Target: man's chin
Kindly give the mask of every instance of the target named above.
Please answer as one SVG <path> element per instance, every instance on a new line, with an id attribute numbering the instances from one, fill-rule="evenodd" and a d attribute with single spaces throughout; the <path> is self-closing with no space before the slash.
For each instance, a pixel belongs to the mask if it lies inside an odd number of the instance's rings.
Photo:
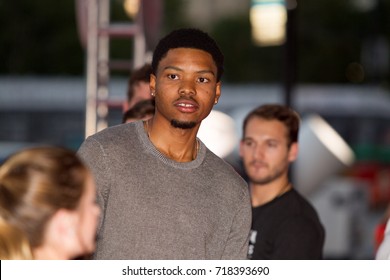
<path id="1" fill-rule="evenodd" d="M 272 177 L 268 176 L 259 176 L 258 174 L 252 175 L 248 174 L 250 175 L 248 176 L 252 182 L 257 183 L 255 184 L 259 184 L 261 185 L 266 184 L 272 181 L 273 179 Z"/>
<path id="2" fill-rule="evenodd" d="M 196 122 L 185 121 L 181 121 L 173 119 L 172 121 L 171 119 L 171 126 L 175 127 L 173 128 L 187 129 L 191 129 L 195 127 L 196 126 Z"/>

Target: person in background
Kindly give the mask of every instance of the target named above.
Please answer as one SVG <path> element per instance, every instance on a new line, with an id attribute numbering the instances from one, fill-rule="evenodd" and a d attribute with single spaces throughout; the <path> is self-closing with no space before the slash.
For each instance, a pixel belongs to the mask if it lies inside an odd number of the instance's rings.
<path id="1" fill-rule="evenodd" d="M 315 210 L 308 201 L 295 190 L 288 176 L 289 165 L 295 160 L 298 154 L 298 135 L 300 118 L 296 112 L 286 106 L 274 104 L 266 104 L 255 109 L 248 114 L 243 123 L 243 135 L 240 144 L 240 154 L 249 183 L 252 203 L 252 225 L 248 255 L 248 259 L 321 259 L 325 235 L 323 227 Z"/>
<path id="2" fill-rule="evenodd" d="M 380 260 L 390 260 L 390 219 L 388 219 L 386 224 L 384 232 L 382 241 L 380 244 L 375 256 L 375 259 Z"/>
<path id="3" fill-rule="evenodd" d="M 10 156 L 0 167 L 0 218 L 2 222 L 0 236 L 1 252 L 9 252 L 9 256 L 2 255 L 3 259 L 18 258 L 29 258 L 45 260 L 54 259 L 73 259 L 93 252 L 95 248 L 96 231 L 100 210 L 96 203 L 96 194 L 94 180 L 89 170 L 73 151 L 58 147 L 35 147 L 22 150 Z M 22 241 L 28 239 L 29 249 L 24 248 L 23 241 L 19 243 L 19 248 L 9 248 L 10 244 L 8 241 L 14 239 Z M 15 254 L 18 250 L 24 254 Z M 27 255 L 29 250 L 31 251 L 31 256 Z"/>
<path id="4" fill-rule="evenodd" d="M 142 100 L 135 104 L 132 108 L 128 110 L 123 114 L 122 123 L 126 123 L 135 121 L 136 120 L 146 120 L 152 117 L 154 113 L 155 107 L 154 100 L 150 99 L 146 99 L 148 100 Z"/>
<path id="5" fill-rule="evenodd" d="M 149 86 L 150 76 L 152 72 L 151 64 L 146 64 L 141 67 L 133 70 L 128 81 L 127 94 L 127 102 L 125 102 L 123 108 L 123 112 L 125 112 L 132 108 L 134 105 L 143 100 L 147 100 L 152 99 Z"/>
<path id="6" fill-rule="evenodd" d="M 247 184 L 234 170 L 230 165 L 210 151 L 196 136 L 202 122 L 209 114 L 221 95 L 221 78 L 223 71 L 223 55 L 215 41 L 206 33 L 197 29 L 185 28 L 173 31 L 160 40 L 153 54 L 152 73 L 150 80 L 151 93 L 155 100 L 155 112 L 152 118 L 145 121 L 141 120 L 108 128 L 87 138 L 81 146 L 78 153 L 90 166 L 97 179 L 98 199 L 103 211 L 103 221 L 99 230 L 95 259 L 246 259 L 251 218 L 250 198 Z"/>
<path id="7" fill-rule="evenodd" d="M 375 244 L 375 258 L 379 260 L 380 259 L 390 259 L 390 204 L 389 204 L 386 209 L 382 218 L 379 223 L 375 228 L 375 240 L 374 238 Z"/>

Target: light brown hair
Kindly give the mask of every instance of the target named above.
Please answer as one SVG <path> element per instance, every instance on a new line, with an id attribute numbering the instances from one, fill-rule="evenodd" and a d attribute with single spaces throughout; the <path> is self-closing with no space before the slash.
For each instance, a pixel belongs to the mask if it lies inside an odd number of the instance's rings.
<path id="1" fill-rule="evenodd" d="M 276 104 L 266 104 L 252 110 L 245 118 L 243 124 L 243 139 L 245 136 L 245 131 L 247 124 L 249 120 L 255 117 L 261 118 L 267 120 L 275 120 L 279 121 L 283 123 L 287 130 L 287 134 L 286 136 L 288 140 L 288 146 L 290 147 L 292 143 L 298 142 L 298 138 L 300 123 L 300 118 L 297 112 L 296 112 L 291 108 L 287 106 Z"/>
<path id="2" fill-rule="evenodd" d="M 140 82 L 142 82 L 149 83 L 150 79 L 150 76 L 152 72 L 152 69 L 150 64 L 146 64 L 141 67 L 136 69 L 132 72 L 128 81 L 127 97 L 127 101 L 130 103 L 132 100 L 134 96 L 134 86 Z"/>
<path id="3" fill-rule="evenodd" d="M 0 260 L 29 260 L 33 259 L 33 257 L 29 241 L 23 232 L 17 228 L 13 226 L 4 220 L 0 218 Z"/>
<path id="4" fill-rule="evenodd" d="M 56 147 L 36 147 L 23 150 L 9 157 L 0 168 L 0 217 L 8 223 L 23 232 L 26 236 L 32 248 L 38 247 L 42 244 L 44 235 L 45 227 L 49 219 L 60 209 L 64 209 L 73 210 L 77 208 L 85 188 L 85 182 L 88 171 L 82 161 L 76 156 L 75 152 L 64 148 Z"/>

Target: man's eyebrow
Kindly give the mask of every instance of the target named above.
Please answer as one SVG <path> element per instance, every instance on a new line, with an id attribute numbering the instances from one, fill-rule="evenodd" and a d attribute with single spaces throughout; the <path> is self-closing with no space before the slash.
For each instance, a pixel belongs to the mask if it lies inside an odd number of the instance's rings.
<path id="1" fill-rule="evenodd" d="M 201 71 L 197 71 L 197 73 L 202 74 L 213 74 L 211 75 L 215 76 L 215 73 L 211 70 L 199 70 Z"/>
<path id="2" fill-rule="evenodd" d="M 242 140 L 245 141 L 249 140 L 253 140 L 253 138 L 249 136 L 244 137 Z"/>
<path id="3" fill-rule="evenodd" d="M 182 71 L 180 72 L 184 71 L 183 69 L 175 66 L 168 66 L 164 67 L 163 71 L 166 70 L 171 70 Z M 215 76 L 215 73 L 211 70 L 200 70 L 195 73 L 202 74 L 213 74 L 211 75 Z"/>
<path id="4" fill-rule="evenodd" d="M 171 70 L 182 71 L 184 70 L 180 68 L 175 66 L 167 66 L 162 70 Z"/>

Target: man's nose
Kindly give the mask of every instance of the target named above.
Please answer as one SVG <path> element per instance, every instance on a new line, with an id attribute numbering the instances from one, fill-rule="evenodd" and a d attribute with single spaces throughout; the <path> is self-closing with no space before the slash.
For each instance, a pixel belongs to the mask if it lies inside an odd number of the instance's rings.
<path id="1" fill-rule="evenodd" d="M 185 95 L 194 95 L 196 94 L 195 83 L 196 82 L 189 80 L 191 79 L 186 79 L 181 82 L 179 90 L 179 94 L 184 96 Z"/>
<path id="2" fill-rule="evenodd" d="M 257 144 L 253 149 L 253 155 L 255 159 L 262 159 L 264 155 L 264 150 L 262 146 L 263 145 Z"/>

